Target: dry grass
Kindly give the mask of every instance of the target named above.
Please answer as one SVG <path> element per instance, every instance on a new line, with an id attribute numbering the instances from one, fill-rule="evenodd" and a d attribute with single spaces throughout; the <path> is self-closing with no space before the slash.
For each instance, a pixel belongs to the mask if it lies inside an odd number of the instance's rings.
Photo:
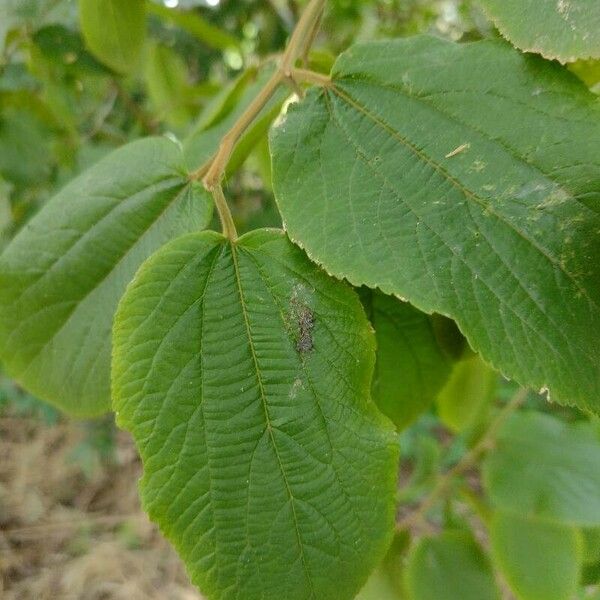
<path id="1" fill-rule="evenodd" d="M 140 464 L 128 435 L 117 433 L 115 446 L 110 459 L 101 460 L 97 452 L 89 452 L 85 461 L 74 459 L 89 435 L 84 424 L 62 421 L 49 426 L 37 418 L 26 418 L 0 414 L 0 597 L 7 600 L 200 600 L 199 596 L 189 582 L 179 559 L 140 510 L 136 484 L 140 471 Z"/>

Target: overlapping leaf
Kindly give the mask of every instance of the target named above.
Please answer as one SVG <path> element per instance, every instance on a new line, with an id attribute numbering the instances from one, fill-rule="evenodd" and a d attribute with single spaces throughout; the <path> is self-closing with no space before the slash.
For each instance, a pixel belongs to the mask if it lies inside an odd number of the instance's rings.
<path id="1" fill-rule="evenodd" d="M 72 182 L 54 197 L 13 240 L 0 258 L 0 355 L 11 375 L 32 393 L 76 415 L 96 414 L 110 409 L 110 333 L 117 304 L 127 285 L 142 262 L 164 243 L 181 234 L 203 228 L 211 217 L 210 201 L 199 185 L 190 183 L 184 173 L 182 152 L 176 144 L 164 138 L 151 138 L 130 144 L 112 153 Z"/>
<path id="2" fill-rule="evenodd" d="M 333 69 L 331 86 L 309 92 L 306 100 L 291 108 L 285 121 L 271 133 L 275 192 L 289 235 L 332 274 L 406 298 L 422 310 L 439 312 L 455 319 L 475 350 L 504 374 L 536 389 L 549 387 L 552 399 L 600 411 L 600 110 L 599 101 L 570 74 L 538 57 L 525 57 L 502 42 L 451 43 L 424 35 L 415 38 L 357 45 L 341 56 Z"/>
<path id="3" fill-rule="evenodd" d="M 177 548 L 195 582 L 207 598 L 257 600 L 344 600 L 353 598 L 385 551 L 393 530 L 398 445 L 391 425 L 368 398 L 374 360 L 374 339 L 356 293 L 320 270 L 279 231 L 258 230 L 232 244 L 215 232 L 186 235 L 163 248 L 143 266 L 123 298 L 114 323 L 113 394 L 119 424 L 133 433 L 144 463 L 141 491 L 145 508 Z"/>
<path id="4" fill-rule="evenodd" d="M 563 62 L 570 62 L 582 58 L 600 58 L 600 4 L 595 0 L 480 0 L 487 13 L 504 36 L 522 50 L 539 53 L 548 58 L 555 58 Z"/>

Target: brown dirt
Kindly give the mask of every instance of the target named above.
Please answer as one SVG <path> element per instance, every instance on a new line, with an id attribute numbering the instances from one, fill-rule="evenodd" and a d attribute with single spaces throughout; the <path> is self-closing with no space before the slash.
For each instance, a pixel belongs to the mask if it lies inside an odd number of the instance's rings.
<path id="1" fill-rule="evenodd" d="M 84 461 L 79 455 L 89 437 L 89 425 L 66 421 L 48 425 L 39 419 L 2 414 L 0 418 L 0 597 L 5 600 L 200 600 L 200 596 L 191 585 L 176 554 L 141 511 L 137 491 L 140 465 L 131 441 L 124 432 L 114 432 L 115 441 L 109 458 L 102 458 L 102 453 L 88 450 Z"/>

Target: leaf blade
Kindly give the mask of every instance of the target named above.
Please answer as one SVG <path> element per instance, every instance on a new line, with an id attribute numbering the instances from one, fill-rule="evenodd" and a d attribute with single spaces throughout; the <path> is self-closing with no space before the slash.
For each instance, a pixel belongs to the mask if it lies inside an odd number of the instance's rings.
<path id="1" fill-rule="evenodd" d="M 582 58 L 600 58 L 600 10 L 595 0 L 527 0 L 480 0 L 486 12 L 504 37 L 524 51 L 540 53 L 547 58 L 556 59 L 562 62 L 572 62 Z"/>
<path id="2" fill-rule="evenodd" d="M 103 63 L 115 71 L 122 74 L 131 72 L 138 64 L 145 39 L 145 0 L 129 0 L 125 2 L 117 0 L 79 0 L 79 9 L 81 29 L 87 45 L 92 53 Z"/>
<path id="3" fill-rule="evenodd" d="M 568 524 L 594 527 L 600 525 L 600 504 L 596 491 L 600 486 L 600 443 L 596 433 L 589 423 L 568 424 L 548 415 L 532 412 L 526 412 L 512 415 L 499 432 L 495 450 L 487 456 L 483 466 L 483 483 L 488 495 L 497 508 L 527 516 Z"/>
<path id="4" fill-rule="evenodd" d="M 353 598 L 377 560 L 383 556 L 393 531 L 397 452 L 395 435 L 368 399 L 373 360 L 373 338 L 357 298 L 350 290 L 319 272 L 280 232 L 258 231 L 240 239 L 234 246 L 216 233 L 193 234 L 174 241 L 145 263 L 122 301 L 115 324 L 113 368 L 115 402 L 120 426 L 132 431 L 145 465 L 141 488 L 145 508 L 182 555 L 192 579 L 209 598 L 320 598 Z"/>
<path id="5" fill-rule="evenodd" d="M 456 320 L 472 346 L 489 364 L 520 383 L 536 388 L 549 387 L 554 400 L 597 411 L 600 386 L 596 337 L 600 329 L 600 299 L 598 185 L 600 181 L 600 111 L 596 98 L 560 69 L 533 57 L 524 57 L 501 42 L 479 42 L 458 45 L 423 35 L 411 39 L 356 45 L 340 57 L 334 68 L 332 86 L 308 94 L 306 101 L 294 106 L 271 136 L 275 193 L 289 236 L 331 274 L 405 298 L 424 312 L 434 311 Z M 599 128 L 599 135 L 590 135 L 589 127 Z M 489 119 L 502 110 L 503 118 Z"/>
<path id="6" fill-rule="evenodd" d="M 377 345 L 377 357 L 372 389 L 374 398 L 380 410 L 394 422 L 399 429 L 407 427 L 428 409 L 450 374 L 452 362 L 451 357 L 444 347 L 442 341 L 436 333 L 436 325 L 432 317 L 419 311 L 407 303 L 375 291 L 361 290 L 361 296 L 369 318 L 375 330 Z M 438 327 L 449 328 L 445 320 Z M 447 331 L 450 335 L 456 332 Z"/>
<path id="7" fill-rule="evenodd" d="M 0 355 L 14 378 L 39 397 L 75 415 L 87 417 L 110 409 L 110 335 L 113 315 L 120 297 L 139 266 L 152 252 L 176 235 L 205 227 L 210 218 L 211 204 L 206 192 L 186 179 L 180 147 L 165 138 L 151 138 L 135 142 L 113 152 L 64 188 L 14 238 L 0 258 Z"/>
<path id="8" fill-rule="evenodd" d="M 471 535 L 461 531 L 446 531 L 434 538 L 422 537 L 410 554 L 407 567 L 407 586 L 412 600 L 437 600 L 442 597 L 451 600 L 497 600 L 499 595 L 489 561 Z"/>
<path id="9" fill-rule="evenodd" d="M 493 557 L 504 573 L 514 593 L 522 600 L 568 600 L 574 596 L 578 586 L 581 564 L 582 544 L 579 532 L 572 527 L 556 523 L 542 521 L 505 512 L 497 512 L 493 519 L 490 530 L 490 537 Z"/>

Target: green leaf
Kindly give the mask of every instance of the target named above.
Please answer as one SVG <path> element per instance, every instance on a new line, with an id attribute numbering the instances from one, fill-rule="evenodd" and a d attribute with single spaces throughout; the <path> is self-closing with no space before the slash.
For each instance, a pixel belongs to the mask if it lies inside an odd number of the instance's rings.
<path id="1" fill-rule="evenodd" d="M 164 243 L 181 234 L 203 228 L 211 217 L 210 201 L 199 185 L 189 183 L 184 169 L 182 152 L 176 144 L 164 138 L 149 138 L 125 146 L 107 156 L 64 188 L 18 234 L 0 258 L 0 355 L 10 374 L 32 393 L 75 415 L 85 416 L 100 413 L 110 408 L 110 335 L 113 317 L 119 299 L 141 263 Z"/>
<path id="2" fill-rule="evenodd" d="M 189 33 L 205 44 L 209 47 L 222 50 L 233 48 L 240 49 L 240 43 L 236 38 L 226 31 L 214 25 L 201 17 L 198 13 L 189 11 L 182 11 L 167 7 L 154 2 L 149 2 L 147 6 L 149 12 L 171 23 Z"/>
<path id="3" fill-rule="evenodd" d="M 582 529 L 583 547 L 583 559 L 584 565 L 581 579 L 581 583 L 585 585 L 592 585 L 600 583 L 600 529 L 596 528 L 592 529 Z"/>
<path id="4" fill-rule="evenodd" d="M 446 427 L 456 433 L 475 428 L 484 421 L 497 389 L 498 374 L 481 360 L 478 355 L 472 355 L 456 363 L 449 379 L 437 397 L 436 401 L 439 417 Z"/>
<path id="5" fill-rule="evenodd" d="M 403 582 L 403 568 L 404 556 L 410 542 L 410 536 L 405 532 L 397 533 L 393 542 L 384 559 L 372 574 L 369 579 L 356 598 L 356 600 L 400 600 L 406 597 Z"/>
<path id="6" fill-rule="evenodd" d="M 83 36 L 90 51 L 103 63 L 118 73 L 130 73 L 138 64 L 145 39 L 145 0 L 79 0 L 80 23 Z"/>
<path id="7" fill-rule="evenodd" d="M 600 528 L 594 528 L 592 529 L 585 529 L 582 531 L 584 551 L 584 563 L 595 563 L 600 562 Z"/>
<path id="8" fill-rule="evenodd" d="M 49 177 L 54 159 L 51 152 L 50 143 L 51 130 L 36 116 L 27 110 L 9 107 L 3 107 L 0 119 L 0 175 L 14 184 L 25 187 L 37 184 Z"/>
<path id="9" fill-rule="evenodd" d="M 373 397 L 380 409 L 401 429 L 406 427 L 427 410 L 450 374 L 452 361 L 437 334 L 438 327 L 431 316 L 425 314 L 410 305 L 395 298 L 376 291 L 365 289 L 361 291 L 364 306 L 375 330 L 377 346 L 377 357 L 373 385 Z M 440 326 L 450 327 L 449 323 Z"/>
<path id="10" fill-rule="evenodd" d="M 425 537 L 420 540 L 409 556 L 407 570 L 407 585 L 411 600 L 499 600 L 499 595 L 489 561 L 471 535 L 465 532 L 447 531 L 436 537 Z"/>
<path id="11" fill-rule="evenodd" d="M 59 24 L 53 24 L 39 29 L 33 36 L 33 41 L 40 51 L 44 59 L 59 65 L 70 74 L 78 76 L 93 75 L 105 75 L 111 72 L 100 63 L 85 49 L 82 38 L 75 32 Z"/>
<path id="12" fill-rule="evenodd" d="M 343 600 L 353 598 L 384 554 L 393 533 L 398 450 L 393 428 L 368 398 L 374 359 L 374 339 L 355 292 L 324 274 L 277 230 L 256 230 L 232 244 L 215 232 L 185 235 L 164 248 L 144 264 L 123 298 L 114 323 L 113 392 L 119 425 L 133 433 L 145 467 L 140 486 L 144 507 L 185 561 L 191 578 L 208 598 Z"/>
<path id="13" fill-rule="evenodd" d="M 577 590 L 581 566 L 582 550 L 581 536 L 575 528 L 562 524 L 546 522 L 505 512 L 499 512 L 494 517 L 491 525 L 490 534 L 493 558 L 500 568 L 515 595 L 521 600 L 571 600 Z"/>
<path id="14" fill-rule="evenodd" d="M 486 12 L 502 35 L 521 50 L 539 53 L 547 58 L 556 59 L 562 62 L 571 62 L 581 58 L 600 58 L 600 5 L 597 0 L 480 0 Z"/>
<path id="15" fill-rule="evenodd" d="M 484 484 L 487 492 L 497 507 L 516 512 L 524 516 L 533 516 L 565 523 L 592 527 L 600 525 L 600 442 L 596 432 L 588 422 L 573 424 L 564 423 L 553 417 L 540 413 L 531 412 L 513 415 L 499 432 L 495 448 L 484 463 Z"/>
<path id="16" fill-rule="evenodd" d="M 306 100 L 292 107 L 271 137 L 276 195 L 288 235 L 331 274 L 405 298 L 424 312 L 437 312 L 455 319 L 475 351 L 494 367 L 523 385 L 550 389 L 553 400 L 600 411 L 600 235 L 600 103 L 572 74 L 537 57 L 525 57 L 502 42 L 453 43 L 424 35 L 413 38 L 364 44 L 351 48 L 337 60 L 329 87 L 309 91 Z"/>
<path id="17" fill-rule="evenodd" d="M 600 60 L 581 60 L 569 65 L 569 70 L 579 77 L 590 89 L 594 94 L 600 94 Z"/>
<path id="18" fill-rule="evenodd" d="M 178 54 L 168 47 L 161 44 L 150 44 L 144 71 L 145 81 L 154 115 L 159 119 L 174 127 L 181 127 L 187 124 L 191 118 L 191 112 L 188 108 L 189 90 L 188 74 L 186 64 Z"/>

